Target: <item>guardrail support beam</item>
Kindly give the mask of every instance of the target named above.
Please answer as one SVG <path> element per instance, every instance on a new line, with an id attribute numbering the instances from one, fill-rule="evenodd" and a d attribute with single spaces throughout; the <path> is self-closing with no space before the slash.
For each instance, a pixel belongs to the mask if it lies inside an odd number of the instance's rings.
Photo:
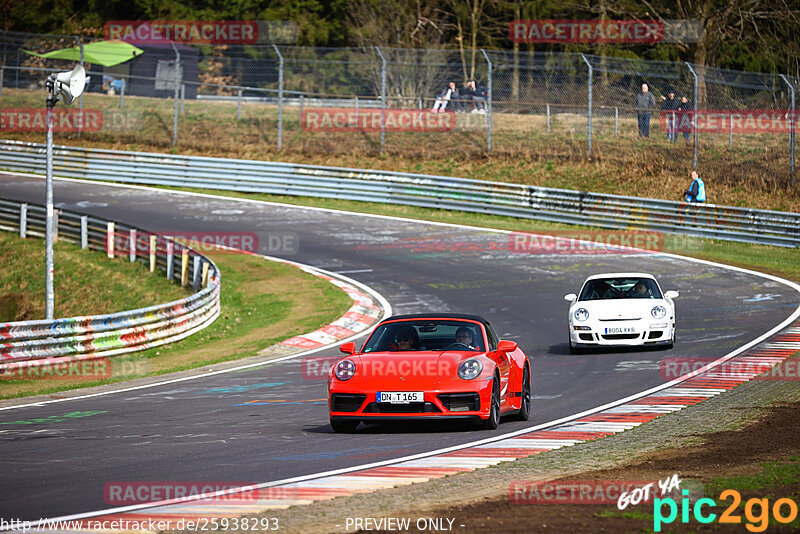
<path id="1" fill-rule="evenodd" d="M 192 289 L 197 292 L 200 279 L 200 267 L 202 259 L 198 254 L 193 257 L 192 282 Z"/>
<path id="2" fill-rule="evenodd" d="M 181 287 L 185 287 L 188 283 L 188 250 L 183 246 L 181 256 Z"/>
<path id="3" fill-rule="evenodd" d="M 27 230 L 27 213 L 28 203 L 22 203 L 20 208 L 19 229 L 19 236 L 24 239 L 26 238 Z"/>
<path id="4" fill-rule="evenodd" d="M 174 276 L 174 264 L 173 260 L 174 250 L 174 243 L 171 237 L 166 237 L 166 258 L 167 262 L 166 267 L 166 278 L 171 281 L 173 280 Z"/>
<path id="5" fill-rule="evenodd" d="M 114 258 L 115 226 L 115 222 L 107 222 L 106 242 L 106 246 L 107 256 L 110 258 Z"/>
<path id="6" fill-rule="evenodd" d="M 137 233 L 136 229 L 130 229 L 129 234 L 129 260 L 132 264 L 136 261 L 137 257 Z"/>
<path id="7" fill-rule="evenodd" d="M 149 264 L 150 272 L 155 272 L 156 262 L 157 240 L 157 235 L 151 235 L 149 238 Z"/>
<path id="8" fill-rule="evenodd" d="M 80 216 L 81 225 L 80 236 L 81 248 L 85 250 L 88 248 L 88 216 Z"/>

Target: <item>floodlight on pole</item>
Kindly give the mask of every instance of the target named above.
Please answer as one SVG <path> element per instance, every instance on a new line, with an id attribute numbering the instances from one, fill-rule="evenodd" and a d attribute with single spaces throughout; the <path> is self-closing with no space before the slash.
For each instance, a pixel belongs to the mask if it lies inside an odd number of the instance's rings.
<path id="1" fill-rule="evenodd" d="M 52 181 L 53 167 L 53 109 L 60 96 L 66 104 L 70 104 L 84 92 L 86 77 L 84 68 L 78 64 L 73 70 L 51 74 L 46 80 L 47 98 L 46 102 L 47 110 L 46 121 L 47 133 L 46 156 L 46 271 L 46 320 L 54 320 L 53 259 L 54 214 Z"/>

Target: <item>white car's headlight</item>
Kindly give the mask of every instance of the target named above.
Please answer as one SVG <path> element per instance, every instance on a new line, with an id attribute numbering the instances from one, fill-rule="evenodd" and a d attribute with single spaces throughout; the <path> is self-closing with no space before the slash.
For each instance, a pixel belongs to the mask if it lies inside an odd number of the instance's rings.
<path id="1" fill-rule="evenodd" d="M 348 380 L 354 376 L 356 369 L 355 364 L 350 360 L 345 359 L 337 363 L 334 373 L 337 379 L 344 381 Z"/>
<path id="2" fill-rule="evenodd" d="M 459 377 L 465 380 L 470 380 L 475 378 L 479 376 L 482 372 L 483 366 L 480 360 L 474 359 L 470 359 L 461 363 L 458 369 L 458 373 Z"/>
<path id="3" fill-rule="evenodd" d="M 667 313 L 667 311 L 665 307 L 658 305 L 654 307 L 653 307 L 651 311 L 651 315 L 656 319 L 661 319 L 665 317 Z"/>
<path id="4" fill-rule="evenodd" d="M 589 317 L 589 312 L 587 309 L 583 308 L 579 308 L 574 311 L 573 315 L 576 321 L 582 322 L 586 321 Z"/>

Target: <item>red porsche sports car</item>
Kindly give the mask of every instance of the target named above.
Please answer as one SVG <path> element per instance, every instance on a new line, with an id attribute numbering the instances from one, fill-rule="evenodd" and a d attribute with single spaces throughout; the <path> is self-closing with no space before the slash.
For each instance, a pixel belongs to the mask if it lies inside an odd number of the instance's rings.
<path id="1" fill-rule="evenodd" d="M 501 415 L 514 414 L 518 419 L 529 420 L 531 410 L 530 366 L 526 356 L 514 341 L 500 340 L 487 320 L 477 315 L 451 314 L 395 316 L 380 322 L 358 352 L 353 342 L 342 344 L 340 350 L 347 355 L 334 364 L 328 374 L 328 392 L 331 427 L 337 432 L 353 432 L 360 422 L 396 420 L 437 419 L 470 419 L 488 429 L 497 429 Z"/>

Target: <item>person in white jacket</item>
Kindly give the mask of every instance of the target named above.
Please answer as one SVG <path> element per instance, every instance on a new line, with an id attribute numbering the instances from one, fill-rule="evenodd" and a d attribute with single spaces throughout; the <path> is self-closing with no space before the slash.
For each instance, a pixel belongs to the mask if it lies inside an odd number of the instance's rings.
<path id="1" fill-rule="evenodd" d="M 449 82 L 448 86 L 440 93 L 436 99 L 433 107 L 431 111 L 434 112 L 444 112 L 446 107 L 448 103 L 451 98 L 458 97 L 458 91 L 454 82 Z"/>

